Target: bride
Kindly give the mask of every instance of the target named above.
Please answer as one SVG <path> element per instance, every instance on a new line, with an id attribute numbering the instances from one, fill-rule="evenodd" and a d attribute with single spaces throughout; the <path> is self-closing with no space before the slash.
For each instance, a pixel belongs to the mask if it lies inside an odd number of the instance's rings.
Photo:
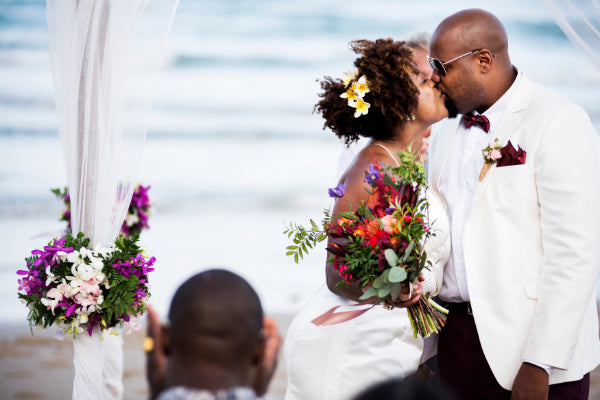
<path id="1" fill-rule="evenodd" d="M 314 326 L 310 321 L 335 306 L 345 306 L 355 304 L 362 293 L 356 285 L 337 285 L 342 279 L 331 264 L 326 265 L 327 282 L 295 317 L 287 333 L 284 354 L 288 380 L 286 400 L 347 400 L 367 387 L 384 380 L 414 374 L 423 360 L 424 340 L 414 337 L 405 307 L 415 303 L 425 292 L 435 296 L 441 287 L 442 269 L 447 260 L 450 249 L 448 222 L 440 201 L 428 192 L 430 223 L 435 234 L 425 244 L 425 251 L 434 266 L 422 273 L 421 282 L 414 283 L 411 291 L 405 291 L 391 307 L 376 306 L 358 317 L 342 323 L 326 326 Z M 376 161 L 393 166 L 400 166 L 397 153 L 408 148 L 418 151 L 426 131 L 434 123 L 446 117 L 448 113 L 440 92 L 434 87 L 434 83 L 421 74 L 415 65 L 413 51 L 402 42 L 395 42 L 391 39 L 380 39 L 375 41 L 361 40 L 351 42 L 351 47 L 359 56 L 354 63 L 358 73 L 344 77 L 346 81 L 327 77 L 321 82 L 322 92 L 315 108 L 325 119 L 325 125 L 348 145 L 363 136 L 372 140 L 355 158 L 340 179 L 340 184 L 346 185 L 343 201 L 337 200 L 333 209 L 333 216 L 367 200 L 369 186 L 364 180 L 368 165 Z M 366 103 L 349 102 L 346 92 L 351 83 L 365 83 L 362 100 Z"/>

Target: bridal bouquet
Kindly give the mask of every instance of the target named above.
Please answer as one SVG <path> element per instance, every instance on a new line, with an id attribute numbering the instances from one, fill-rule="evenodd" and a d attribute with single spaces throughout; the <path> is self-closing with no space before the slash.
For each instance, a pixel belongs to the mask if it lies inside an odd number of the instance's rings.
<path id="1" fill-rule="evenodd" d="M 149 186 L 145 187 L 139 184 L 135 188 L 128 210 L 127 215 L 121 227 L 120 233 L 126 236 L 132 236 L 139 235 L 145 229 L 149 229 L 148 218 L 150 214 L 151 206 L 148 194 Z M 52 193 L 58 198 L 63 200 L 65 207 L 60 219 L 58 220 L 67 222 L 67 232 L 71 233 L 71 224 L 70 219 L 71 215 L 70 198 L 67 186 L 61 190 L 60 188 L 51 189 Z"/>
<path id="2" fill-rule="evenodd" d="M 137 239 L 126 237 L 121 235 L 111 247 L 88 249 L 89 239 L 84 237 L 82 232 L 75 237 L 68 235 L 59 239 L 54 239 L 41 250 L 32 250 L 32 256 L 26 259 L 27 264 L 26 269 L 17 271 L 22 278 L 18 280 L 19 286 L 19 296 L 29 309 L 28 320 L 31 327 L 36 326 L 45 328 L 54 324 L 58 325 L 64 333 L 75 335 L 87 330 L 90 336 L 96 326 L 102 331 L 129 326 L 130 318 L 142 315 L 146 310 L 146 302 L 149 295 L 148 273 L 153 271 L 154 257 L 147 258 L 137 244 Z"/>
<path id="3" fill-rule="evenodd" d="M 329 261 L 343 279 L 342 284 L 356 283 L 365 291 L 359 300 L 376 297 L 376 304 L 389 300 L 393 301 L 397 299 L 404 285 L 416 282 L 419 278 L 422 270 L 432 265 L 423 249 L 424 242 L 432 235 L 429 224 L 427 199 L 424 195 L 427 183 L 423 166 L 408 150 L 399 154 L 402 164 L 398 167 L 382 166 L 378 163 L 371 164 L 363 180 L 370 185 L 368 200 L 351 211 L 339 213 L 335 221 L 326 209 L 321 229 L 312 219 L 310 229 L 293 223 L 283 232 L 293 238 L 294 244 L 287 247 L 287 255 L 294 256 L 296 263 L 310 248 L 329 237 L 328 249 Z M 425 337 L 439 330 L 445 323 L 447 311 L 425 295 L 414 305 L 407 308 L 414 335 Z M 341 184 L 329 190 L 329 196 L 343 199 L 345 186 Z"/>

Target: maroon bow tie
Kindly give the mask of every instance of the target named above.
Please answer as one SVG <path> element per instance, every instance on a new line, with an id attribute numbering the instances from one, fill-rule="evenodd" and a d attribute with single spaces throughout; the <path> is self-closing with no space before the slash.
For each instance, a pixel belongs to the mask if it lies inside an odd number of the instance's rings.
<path id="1" fill-rule="evenodd" d="M 467 129 L 475 125 L 477 125 L 487 133 L 489 132 L 490 124 L 488 118 L 482 115 L 475 115 L 472 113 L 468 113 L 462 116 L 462 121 L 464 125 Z"/>

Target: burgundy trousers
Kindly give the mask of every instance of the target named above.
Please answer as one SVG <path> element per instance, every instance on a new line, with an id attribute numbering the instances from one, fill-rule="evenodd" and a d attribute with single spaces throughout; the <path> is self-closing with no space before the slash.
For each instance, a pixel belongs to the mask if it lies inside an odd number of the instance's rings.
<path id="1" fill-rule="evenodd" d="M 482 350 L 479 340 L 473 316 L 465 312 L 457 312 L 451 311 L 446 324 L 439 335 L 438 352 L 438 366 L 442 387 L 457 399 L 464 400 L 498 399 L 510 400 L 511 392 L 501 387 L 493 375 Z M 588 372 L 581 380 L 550 385 L 549 392 L 549 400 L 588 400 L 590 381 Z"/>

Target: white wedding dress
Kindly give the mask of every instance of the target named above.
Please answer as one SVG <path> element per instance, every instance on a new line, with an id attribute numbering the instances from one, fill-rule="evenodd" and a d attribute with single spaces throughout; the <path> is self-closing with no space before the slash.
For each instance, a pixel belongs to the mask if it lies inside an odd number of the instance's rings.
<path id="1" fill-rule="evenodd" d="M 286 336 L 284 350 L 284 359 L 288 380 L 285 400 L 348 400 L 367 387 L 390 378 L 403 377 L 414 373 L 422 361 L 425 342 L 420 338 L 414 338 L 412 328 L 405 308 L 386 309 L 382 306 L 376 306 L 358 317 L 335 325 L 317 326 L 309 322 L 335 306 L 355 304 L 332 293 L 325 284 L 295 317 L 291 324 Z M 429 191 L 427 195 L 429 202 L 429 216 L 435 236 L 431 236 L 424 245 L 429 259 L 434 263 L 430 270 L 424 271 L 425 280 L 423 284 L 424 292 L 435 295 L 441 287 L 443 268 L 449 257 L 450 247 L 448 220 L 440 199 Z M 352 308 L 341 307 L 344 312 Z M 428 347 L 436 347 L 433 342 Z"/>

